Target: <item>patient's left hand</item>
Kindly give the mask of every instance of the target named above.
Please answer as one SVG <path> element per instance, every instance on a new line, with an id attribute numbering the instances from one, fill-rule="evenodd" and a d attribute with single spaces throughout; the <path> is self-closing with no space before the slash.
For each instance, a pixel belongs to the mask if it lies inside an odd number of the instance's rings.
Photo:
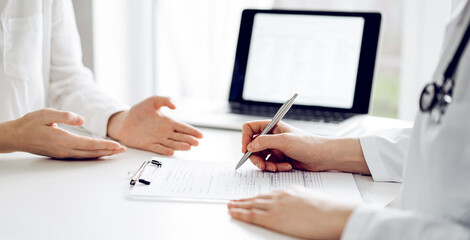
<path id="1" fill-rule="evenodd" d="M 349 217 L 354 210 L 355 206 L 335 202 L 319 194 L 307 190 L 303 188 L 291 188 L 286 190 L 276 191 L 266 195 L 261 195 L 253 198 L 231 201 L 228 203 L 229 214 L 234 218 L 246 222 L 264 227 L 279 232 L 297 237 L 309 239 L 340 239 Z"/>
<path id="2" fill-rule="evenodd" d="M 202 138 L 202 133 L 195 128 L 186 124 L 178 122 L 170 118 L 163 115 L 160 110 L 161 107 L 167 107 L 175 110 L 175 106 L 168 97 L 153 96 L 133 106 L 130 110 L 117 113 L 110 117 L 108 124 L 108 135 L 113 138 L 126 145 L 132 147 L 150 151 L 167 156 L 173 155 L 175 150 L 190 150 L 191 146 L 198 146 L 198 138 Z"/>

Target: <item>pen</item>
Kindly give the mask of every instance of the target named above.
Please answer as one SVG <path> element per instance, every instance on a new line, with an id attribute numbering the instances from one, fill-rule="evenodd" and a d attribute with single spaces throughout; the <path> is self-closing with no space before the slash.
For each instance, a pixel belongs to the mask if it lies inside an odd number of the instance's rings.
<path id="1" fill-rule="evenodd" d="M 135 184 L 137 180 L 138 179 L 139 179 L 142 174 L 144 169 L 145 169 L 145 166 L 151 161 L 144 161 L 142 165 L 139 168 L 133 177 L 130 182 L 130 185 L 135 185 Z"/>
<path id="2" fill-rule="evenodd" d="M 294 101 L 298 95 L 296 92 L 293 97 L 284 103 L 276 113 L 271 121 L 259 135 L 260 136 L 264 135 L 270 132 L 278 123 L 285 115 L 293 105 Z M 252 154 L 252 152 L 248 151 L 242 156 L 235 169 L 236 170 L 243 165 L 246 161 Z"/>

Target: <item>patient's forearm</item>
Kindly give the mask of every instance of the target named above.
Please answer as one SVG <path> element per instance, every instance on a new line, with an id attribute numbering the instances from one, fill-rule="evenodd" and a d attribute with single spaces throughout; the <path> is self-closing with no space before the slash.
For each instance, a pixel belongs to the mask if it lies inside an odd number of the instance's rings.
<path id="1" fill-rule="evenodd" d="M 327 144 L 325 144 L 325 150 L 327 154 L 323 154 L 327 158 L 325 162 L 328 170 L 336 170 L 346 172 L 366 174 L 370 175 L 370 171 L 365 160 L 359 140 L 356 138 L 340 138 L 328 140 Z"/>
<path id="2" fill-rule="evenodd" d="M 15 151 L 13 141 L 14 141 L 14 137 L 12 133 L 15 131 L 12 129 L 13 125 L 11 121 L 9 122 L 4 122 L 0 123 L 0 153 L 7 153 Z"/>

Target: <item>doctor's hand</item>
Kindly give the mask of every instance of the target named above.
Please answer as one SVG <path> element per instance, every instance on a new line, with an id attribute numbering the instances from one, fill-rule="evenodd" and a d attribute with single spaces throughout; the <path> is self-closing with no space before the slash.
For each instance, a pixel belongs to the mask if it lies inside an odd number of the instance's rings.
<path id="1" fill-rule="evenodd" d="M 175 106 L 168 97 L 153 96 L 135 105 L 128 111 L 120 112 L 112 116 L 108 122 L 108 135 L 113 138 L 126 145 L 132 147 L 154 152 L 163 155 L 173 155 L 175 150 L 190 150 L 191 146 L 198 146 L 198 138 L 202 138 L 202 133 L 195 128 L 186 124 L 175 121 L 170 118 L 163 115 L 160 110 L 161 107 L 167 107 L 175 110 Z"/>
<path id="2" fill-rule="evenodd" d="M 253 164 L 260 169 L 274 172 L 279 171 L 288 171 L 293 168 L 311 171 L 321 171 L 334 170 L 366 174 L 371 174 L 365 161 L 360 144 L 358 139 L 350 138 L 330 138 L 317 136 L 297 129 L 283 122 L 279 122 L 272 131 L 272 134 L 267 134 L 262 136 L 258 136 L 269 123 L 271 121 L 255 121 L 243 124 L 242 143 L 242 152 L 244 153 L 248 150 L 253 153 L 250 158 Z"/>
<path id="3" fill-rule="evenodd" d="M 59 111 L 52 109 L 44 109 L 29 113 L 19 119 L 12 121 L 0 123 L 0 152 L 6 153 L 7 152 L 22 151 L 45 156 L 61 159 L 73 158 L 74 159 L 91 159 L 123 152 L 126 149 L 117 142 L 80 136 L 70 133 L 57 126 L 57 123 L 62 123 L 73 126 L 78 126 L 84 124 L 84 118 L 74 113 Z"/>
<path id="4" fill-rule="evenodd" d="M 229 214 L 234 218 L 241 221 L 257 225 L 282 233 L 305 239 L 340 239 L 346 225 L 348 219 L 356 207 L 354 205 L 337 202 L 317 193 L 301 188 L 296 187 L 285 190 L 275 191 L 266 195 L 261 195 L 253 198 L 231 201 L 228 204 Z"/>

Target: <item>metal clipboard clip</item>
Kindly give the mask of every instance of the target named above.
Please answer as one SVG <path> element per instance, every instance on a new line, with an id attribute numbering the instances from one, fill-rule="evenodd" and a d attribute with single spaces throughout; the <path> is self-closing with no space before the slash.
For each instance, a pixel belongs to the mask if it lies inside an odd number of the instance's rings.
<path id="1" fill-rule="evenodd" d="M 151 180 L 154 178 L 156 171 L 157 168 L 161 168 L 162 167 L 162 163 L 160 161 L 152 159 L 153 160 L 150 160 L 144 161 L 132 178 L 130 182 L 130 185 L 135 185 L 137 181 L 141 183 L 146 185 L 150 185 L 151 184 Z M 153 172 L 151 175 L 151 177 L 147 177 L 143 178 L 142 176 L 148 167 L 149 165 L 154 166 Z"/>

